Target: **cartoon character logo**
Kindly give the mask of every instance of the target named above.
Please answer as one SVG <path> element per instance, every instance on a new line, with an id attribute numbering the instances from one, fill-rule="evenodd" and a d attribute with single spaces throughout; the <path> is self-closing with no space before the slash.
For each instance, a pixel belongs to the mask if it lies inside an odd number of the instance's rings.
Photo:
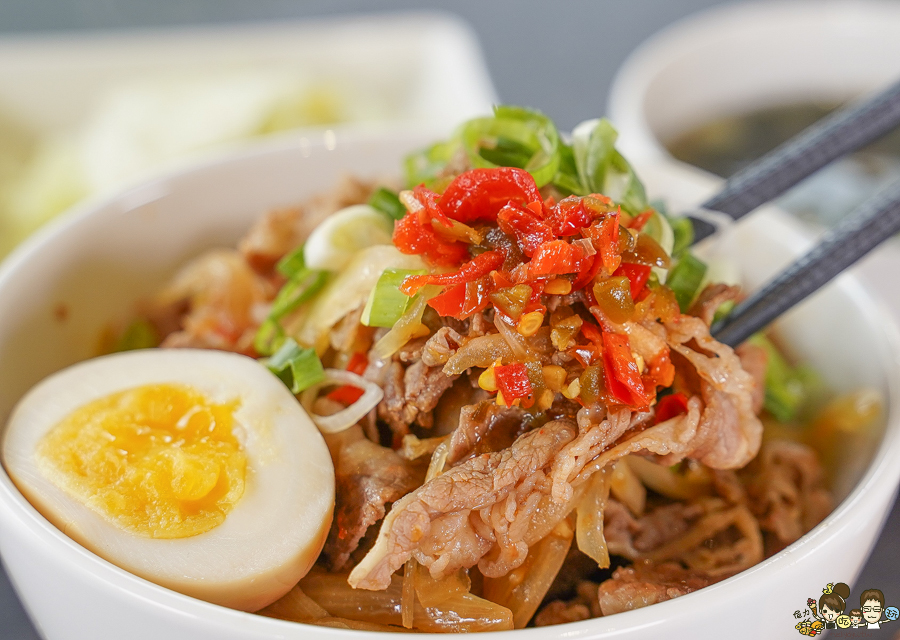
<path id="1" fill-rule="evenodd" d="M 795 619 L 806 618 L 796 623 L 795 627 L 801 635 L 815 636 L 828 629 L 846 629 L 850 628 L 867 629 L 878 629 L 882 625 L 900 618 L 900 610 L 896 607 L 885 607 L 885 600 L 883 592 L 877 589 L 867 589 L 860 594 L 860 608 L 845 613 L 850 592 L 849 585 L 840 582 L 826 584 L 818 603 L 813 597 L 807 600 L 807 609 L 794 611 Z"/>
<path id="2" fill-rule="evenodd" d="M 843 615 L 846 607 L 846 600 L 850 594 L 850 589 L 848 585 L 844 583 L 829 583 L 823 590 L 823 594 L 819 599 L 817 612 L 816 602 L 810 598 L 807 603 L 811 611 L 814 618 L 823 623 L 825 629 L 838 629 L 837 619 Z"/>
<path id="3" fill-rule="evenodd" d="M 882 591 L 877 589 L 867 589 L 862 592 L 860 596 L 860 607 L 863 621 L 858 625 L 860 628 L 879 629 L 882 624 L 896 620 L 900 615 L 900 610 L 896 607 L 889 607 L 885 608 L 885 599 Z"/>

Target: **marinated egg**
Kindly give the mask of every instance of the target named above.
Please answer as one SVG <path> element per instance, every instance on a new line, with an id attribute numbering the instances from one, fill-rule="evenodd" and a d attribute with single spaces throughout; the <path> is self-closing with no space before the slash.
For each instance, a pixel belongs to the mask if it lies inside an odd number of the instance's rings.
<path id="1" fill-rule="evenodd" d="M 321 550 L 330 525 L 334 502 L 334 472 L 329 452 L 318 430 L 284 384 L 253 358 L 218 351 L 153 349 L 111 355 L 79 363 L 42 381 L 20 401 L 9 420 L 3 444 L 3 462 L 11 478 L 37 510 L 68 536 L 108 561 L 143 578 L 185 594 L 228 607 L 254 612 L 281 597 L 306 574 Z"/>

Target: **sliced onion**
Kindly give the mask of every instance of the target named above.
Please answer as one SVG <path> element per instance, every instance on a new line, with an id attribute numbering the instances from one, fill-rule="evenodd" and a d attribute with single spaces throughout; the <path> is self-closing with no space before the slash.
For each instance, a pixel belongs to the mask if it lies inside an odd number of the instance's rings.
<path id="1" fill-rule="evenodd" d="M 516 359 L 521 362 L 539 359 L 538 354 L 531 350 L 527 344 L 524 337 L 520 335 L 517 331 L 503 320 L 501 318 L 500 314 L 495 314 L 494 323 L 500 334 L 504 339 L 512 351 Z"/>
<path id="2" fill-rule="evenodd" d="M 446 439 L 438 445 L 433 453 L 426 473 L 425 483 L 432 479 L 443 473 L 450 450 L 449 445 L 449 439 Z"/>
<path id="3" fill-rule="evenodd" d="M 415 213 L 425 208 L 413 191 L 409 190 L 403 190 L 398 194 L 398 198 L 410 214 L 411 213 Z"/>
<path id="4" fill-rule="evenodd" d="M 322 433 L 331 434 L 338 433 L 353 426 L 373 409 L 383 398 L 383 390 L 377 385 L 350 371 L 331 369 L 324 369 L 325 377 L 324 381 L 305 390 L 300 397 L 301 404 Z M 328 385 L 350 385 L 364 390 L 363 394 L 355 403 L 336 413 L 326 416 L 316 414 L 313 409 L 319 390 Z"/>
<path id="5" fill-rule="evenodd" d="M 430 285 L 423 288 L 412 301 L 409 307 L 388 332 L 373 347 L 374 352 L 380 359 L 387 359 L 413 338 L 425 326 L 420 323 L 428 301 L 440 291 L 440 287 Z"/>
<path id="6" fill-rule="evenodd" d="M 587 238 L 583 238 L 574 241 L 573 244 L 578 245 L 584 252 L 585 256 L 591 256 L 596 254 L 597 252 L 592 241 Z"/>

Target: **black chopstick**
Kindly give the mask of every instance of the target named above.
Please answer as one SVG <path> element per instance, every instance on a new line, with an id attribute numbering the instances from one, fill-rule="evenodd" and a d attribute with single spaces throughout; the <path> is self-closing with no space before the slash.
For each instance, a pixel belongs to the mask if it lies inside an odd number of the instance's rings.
<path id="1" fill-rule="evenodd" d="M 721 191 L 704 203 L 701 207 L 721 212 L 737 219 L 776 197 L 829 163 L 878 139 L 900 124 L 900 81 L 881 93 L 863 102 L 846 107 L 820 120 L 796 136 L 729 178 Z M 715 227 L 703 221 L 695 222 L 695 243 L 714 233 Z"/>
<path id="2" fill-rule="evenodd" d="M 788 267 L 763 288 L 736 306 L 729 316 L 712 327 L 712 334 L 718 340 L 731 346 L 736 346 L 766 326 L 773 320 L 823 286 L 874 248 L 900 230 L 900 179 L 863 203 L 840 223 L 825 234 L 819 244 Z"/>

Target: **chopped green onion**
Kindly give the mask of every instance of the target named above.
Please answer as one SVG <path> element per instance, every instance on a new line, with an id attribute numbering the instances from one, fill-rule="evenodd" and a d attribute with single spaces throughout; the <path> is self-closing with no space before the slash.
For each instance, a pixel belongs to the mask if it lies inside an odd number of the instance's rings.
<path id="1" fill-rule="evenodd" d="M 673 290 L 682 312 L 686 312 L 691 303 L 697 294 L 708 266 L 688 251 L 684 253 L 678 262 L 669 272 L 665 283 Z"/>
<path id="2" fill-rule="evenodd" d="M 380 186 L 372 195 L 367 203 L 378 211 L 386 215 L 393 220 L 399 220 L 405 216 L 406 210 L 404 206 L 400 201 L 398 196 L 395 192 Z"/>
<path id="3" fill-rule="evenodd" d="M 821 384 L 817 375 L 811 368 L 801 365 L 793 369 L 774 344 L 762 334 L 756 334 L 747 341 L 764 349 L 767 355 L 767 365 L 765 379 L 765 391 L 764 408 L 780 422 L 792 421 L 808 403 L 809 399 L 816 389 Z"/>
<path id="4" fill-rule="evenodd" d="M 325 374 L 321 363 L 314 349 L 301 347 L 291 338 L 286 338 L 276 353 L 266 360 L 265 364 L 269 370 L 282 380 L 295 395 L 316 384 L 325 380 Z"/>
<path id="5" fill-rule="evenodd" d="M 289 279 L 306 270 L 305 255 L 304 257 L 305 245 L 302 245 L 284 256 L 276 265 L 276 269 L 280 274 Z"/>
<path id="6" fill-rule="evenodd" d="M 514 139 L 508 138 L 501 135 L 496 138 L 495 144 L 491 147 L 482 147 L 480 150 L 481 157 L 497 166 L 507 166 L 524 167 L 530 160 L 533 154 L 532 149 Z"/>
<path id="7" fill-rule="evenodd" d="M 457 136 L 447 141 L 437 143 L 421 151 L 409 155 L 404 162 L 407 186 L 411 188 L 422 183 L 429 187 L 433 186 L 438 175 L 446 166 L 461 147 L 460 141 Z"/>
<path id="8" fill-rule="evenodd" d="M 299 273 L 285 284 L 275 298 L 269 318 L 278 320 L 309 300 L 320 291 L 326 282 L 328 276 L 327 272 L 315 270 L 307 270 Z"/>
<path id="9" fill-rule="evenodd" d="M 280 324 L 280 320 L 316 295 L 324 286 L 328 278 L 327 272 L 306 268 L 303 245 L 281 259 L 275 268 L 288 279 L 276 296 L 266 320 L 262 323 L 254 339 L 254 347 L 259 354 L 264 356 L 271 355 L 284 343 L 285 333 Z"/>
<path id="10" fill-rule="evenodd" d="M 465 123 L 460 132 L 461 140 L 473 167 L 513 166 L 529 171 L 538 187 L 544 186 L 556 176 L 560 161 L 558 132 L 552 121 L 538 111 L 515 106 L 497 106 L 492 117 L 476 118 Z"/>
<path id="11" fill-rule="evenodd" d="M 614 148 L 618 133 L 606 118 L 582 122 L 573 131 L 573 150 L 579 178 L 586 193 L 602 193 L 620 204 L 628 213 L 638 214 L 650 207 L 643 186 L 628 161 Z"/>
<path id="12" fill-rule="evenodd" d="M 271 318 L 267 318 L 260 326 L 254 338 L 254 347 L 257 353 L 261 355 L 270 355 L 277 351 L 286 337 L 284 330 L 279 322 Z"/>
<path id="13" fill-rule="evenodd" d="M 386 269 L 382 274 L 373 288 L 363 312 L 361 320 L 362 324 L 366 326 L 392 328 L 408 307 L 412 298 L 402 293 L 399 289 L 404 279 L 411 275 L 421 275 L 426 272 L 422 270 L 392 269 Z"/>
<path id="14" fill-rule="evenodd" d="M 735 300 L 726 300 L 715 311 L 713 320 L 712 324 L 714 325 L 723 320 L 731 313 L 735 306 Z"/>
<path id="15" fill-rule="evenodd" d="M 153 348 L 159 345 L 160 339 L 155 329 L 151 323 L 143 319 L 138 319 L 130 324 L 119 338 L 113 351 L 120 352 L 140 349 Z"/>
<path id="16" fill-rule="evenodd" d="M 560 164 L 556 175 L 553 179 L 553 185 L 564 195 L 587 195 L 587 192 L 580 181 L 573 151 L 571 146 L 561 141 L 559 146 Z"/>
<path id="17" fill-rule="evenodd" d="M 693 222 L 687 217 L 668 217 L 669 224 L 672 228 L 675 237 L 674 244 L 671 255 L 674 258 L 678 258 L 693 244 L 694 236 Z"/>

